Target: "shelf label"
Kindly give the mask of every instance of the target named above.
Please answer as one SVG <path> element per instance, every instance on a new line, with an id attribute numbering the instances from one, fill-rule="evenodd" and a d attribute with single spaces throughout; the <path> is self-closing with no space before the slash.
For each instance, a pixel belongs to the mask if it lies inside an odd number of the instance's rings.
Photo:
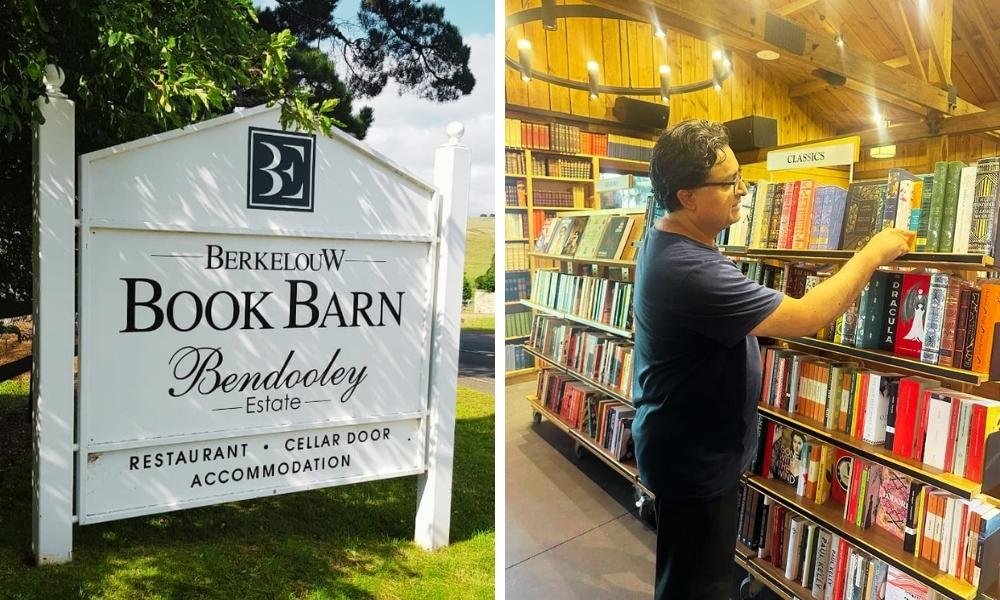
<path id="1" fill-rule="evenodd" d="M 633 188 L 633 175 L 628 174 L 619 176 L 602 178 L 597 181 L 595 185 L 595 189 L 597 193 L 616 191 Z"/>
<path id="2" fill-rule="evenodd" d="M 767 153 L 767 169 L 771 171 L 845 165 L 850 165 L 857 161 L 858 153 L 858 145 L 852 141 L 833 145 L 802 147 L 771 151 Z"/>

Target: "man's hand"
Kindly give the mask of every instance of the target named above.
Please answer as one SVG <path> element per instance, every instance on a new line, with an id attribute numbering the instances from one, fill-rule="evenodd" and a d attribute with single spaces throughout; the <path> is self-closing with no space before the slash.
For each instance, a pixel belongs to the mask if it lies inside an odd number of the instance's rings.
<path id="1" fill-rule="evenodd" d="M 877 233 L 864 247 L 860 252 L 869 254 L 880 266 L 891 262 L 899 256 L 908 252 L 910 247 L 909 242 L 914 233 L 906 230 L 888 228 Z"/>

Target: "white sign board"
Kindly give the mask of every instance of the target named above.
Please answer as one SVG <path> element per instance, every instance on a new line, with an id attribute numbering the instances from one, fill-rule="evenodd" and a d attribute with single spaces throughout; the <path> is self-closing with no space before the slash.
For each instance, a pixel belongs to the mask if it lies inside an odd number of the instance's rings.
<path id="1" fill-rule="evenodd" d="M 854 143 L 807 147 L 800 146 L 784 150 L 775 150 L 767 152 L 767 170 L 772 171 L 844 165 L 850 165 L 858 160 L 858 146 Z"/>
<path id="2" fill-rule="evenodd" d="M 417 473 L 424 469 L 437 259 L 437 206 L 434 189 L 346 136 L 323 137 L 281 131 L 277 109 L 258 108 L 81 157 L 81 277 L 78 517 L 82 524 L 296 490 Z"/>

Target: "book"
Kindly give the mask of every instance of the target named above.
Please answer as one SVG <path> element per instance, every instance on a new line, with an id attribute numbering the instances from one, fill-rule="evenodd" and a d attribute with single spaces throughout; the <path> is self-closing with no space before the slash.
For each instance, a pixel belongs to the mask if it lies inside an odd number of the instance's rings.
<path id="1" fill-rule="evenodd" d="M 997 182 L 1000 177 L 1000 157 L 979 158 L 976 165 L 976 178 L 969 238 L 969 253 L 987 254 L 996 258 L 998 242 L 997 238 L 1000 231 L 997 221 L 1000 216 L 998 212 L 1000 208 L 1000 187 Z"/>
<path id="2" fill-rule="evenodd" d="M 925 336 L 925 314 L 927 310 L 931 274 L 918 272 L 909 272 L 904 274 L 901 291 L 901 297 L 894 353 L 898 355 L 913 358 L 919 360 Z"/>
<path id="3" fill-rule="evenodd" d="M 969 300 L 969 306 L 966 324 L 966 333 L 961 368 L 968 370 L 972 369 L 973 356 L 975 348 L 975 343 L 978 336 L 978 323 L 979 309 L 981 297 L 981 289 L 977 288 L 972 288 Z"/>
<path id="4" fill-rule="evenodd" d="M 921 181 L 920 205 L 918 210 L 915 206 L 911 215 L 911 229 L 917 231 L 916 242 L 915 240 L 916 251 L 921 252 L 928 250 L 927 245 L 928 229 L 931 201 L 933 192 L 934 174 L 924 174 L 919 176 Z"/>
<path id="5" fill-rule="evenodd" d="M 588 217 L 583 216 L 577 217 L 566 217 L 572 220 L 566 234 L 565 240 L 561 248 L 557 253 L 563 256 L 573 256 L 577 248 L 588 222 Z M 549 247 L 549 253 L 556 253 L 556 248 Z"/>
<path id="6" fill-rule="evenodd" d="M 596 214 L 590 216 L 583 231 L 575 252 L 573 257 L 580 258 L 587 258 L 595 255 L 606 225 L 610 219 L 610 215 Z"/>
<path id="7" fill-rule="evenodd" d="M 800 478 L 804 476 L 801 466 L 801 454 L 806 442 L 805 436 L 796 430 L 776 424 L 773 433 L 773 441 L 771 445 L 771 465 L 768 477 L 782 481 L 791 486 L 797 487 Z"/>
<path id="8" fill-rule="evenodd" d="M 879 496 L 875 520 L 875 525 L 891 534 L 899 540 L 904 540 L 911 491 L 912 479 L 907 476 L 888 468 L 884 468 L 881 486 L 878 492 Z"/>
<path id="9" fill-rule="evenodd" d="M 961 170 L 953 240 L 952 253 L 969 253 L 969 236 L 971 227 L 975 195 L 976 165 L 963 167 Z"/>
<path id="10" fill-rule="evenodd" d="M 886 288 L 884 306 L 885 316 L 878 348 L 890 352 L 894 351 L 901 298 L 903 272 L 886 272 Z"/>
<path id="11" fill-rule="evenodd" d="M 960 161 L 949 161 L 946 168 L 947 177 L 944 190 L 938 252 L 953 252 L 954 236 L 958 206 L 960 182 L 962 170 L 966 165 Z"/>
<path id="12" fill-rule="evenodd" d="M 971 364 L 971 370 L 981 373 L 990 373 L 990 361 L 993 347 L 994 329 L 1000 321 L 1000 281 L 989 280 L 983 282 L 979 301 L 976 331 L 976 337 Z"/>
<path id="13" fill-rule="evenodd" d="M 925 248 L 927 252 L 939 252 L 945 197 L 945 187 L 947 183 L 948 163 L 944 161 L 937 161 L 934 167 L 932 192 L 928 212 L 927 240 Z"/>
<path id="14" fill-rule="evenodd" d="M 845 250 L 860 250 L 869 241 L 876 231 L 877 226 L 881 224 L 881 214 L 879 210 L 882 205 L 887 183 L 880 181 L 851 182 L 845 202 L 845 214 L 838 248 Z"/>
<path id="15" fill-rule="evenodd" d="M 924 340 L 921 347 L 920 360 L 925 363 L 932 364 L 937 364 L 939 357 L 940 346 L 944 327 L 945 309 L 950 278 L 946 273 L 932 273 L 928 293 L 927 306 L 925 315 Z"/>
<path id="16" fill-rule="evenodd" d="M 596 257 L 600 259 L 613 259 L 621 255 L 624 250 L 623 242 L 628 239 L 628 234 L 632 226 L 632 219 L 627 216 L 613 216 L 608 221 L 596 252 Z"/>

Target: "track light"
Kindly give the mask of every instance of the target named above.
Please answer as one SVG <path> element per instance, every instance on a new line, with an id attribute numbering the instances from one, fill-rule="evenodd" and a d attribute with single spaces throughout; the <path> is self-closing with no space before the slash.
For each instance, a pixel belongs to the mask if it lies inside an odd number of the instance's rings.
<path id="1" fill-rule="evenodd" d="M 842 34 L 839 33 L 835 36 L 834 41 L 837 46 L 842 49 L 845 47 L 845 43 L 844 38 Z"/>
<path id="2" fill-rule="evenodd" d="M 587 62 L 590 98 L 593 99 L 597 99 L 599 95 L 598 86 L 599 88 L 599 64 L 595 61 L 591 60 Z"/>
<path id="3" fill-rule="evenodd" d="M 527 39 L 523 39 L 518 40 L 517 45 L 519 56 L 519 64 L 522 80 L 526 82 L 531 81 L 531 43 Z"/>
<path id="4" fill-rule="evenodd" d="M 665 31 L 661 28 L 657 26 L 654 33 L 655 37 L 659 39 L 664 39 L 667 35 Z"/>

